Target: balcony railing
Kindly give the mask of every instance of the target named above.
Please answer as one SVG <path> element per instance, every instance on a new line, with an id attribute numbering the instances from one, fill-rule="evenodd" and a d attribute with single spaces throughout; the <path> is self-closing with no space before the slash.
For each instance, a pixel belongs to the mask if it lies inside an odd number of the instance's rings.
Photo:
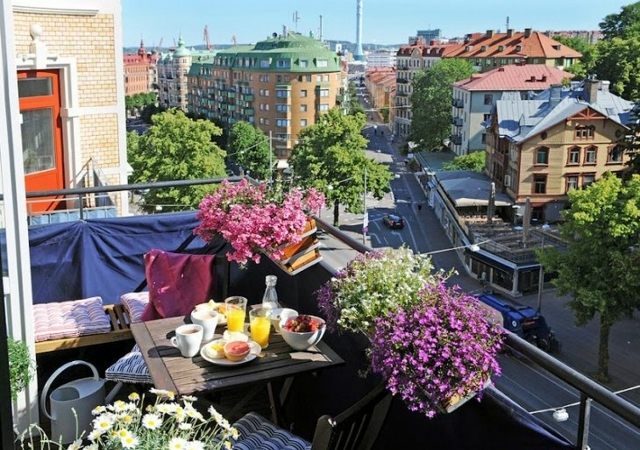
<path id="1" fill-rule="evenodd" d="M 464 104 L 463 100 L 458 98 L 454 98 L 452 101 L 452 106 L 458 108 L 463 108 Z"/>
<path id="2" fill-rule="evenodd" d="M 453 117 L 452 120 L 452 124 L 457 127 L 461 127 L 463 124 L 463 118 L 461 117 Z"/>
<path id="3" fill-rule="evenodd" d="M 456 134 L 451 136 L 451 142 L 456 145 L 461 145 L 462 143 L 462 137 L 460 134 Z"/>

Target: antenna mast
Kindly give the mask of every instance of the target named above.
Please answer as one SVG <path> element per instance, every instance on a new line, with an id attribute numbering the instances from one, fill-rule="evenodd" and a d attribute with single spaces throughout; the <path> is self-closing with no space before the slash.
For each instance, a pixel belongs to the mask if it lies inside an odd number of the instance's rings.
<path id="1" fill-rule="evenodd" d="M 319 41 L 322 42 L 323 40 L 323 17 L 321 14 L 319 17 L 319 23 L 320 21 L 319 28 Z"/>
<path id="2" fill-rule="evenodd" d="M 293 20 L 294 26 L 296 33 L 298 30 L 298 23 L 300 19 L 300 17 L 298 11 L 295 11 L 293 14 Z"/>
<path id="3" fill-rule="evenodd" d="M 211 46 L 208 30 L 208 26 L 206 25 L 204 26 L 203 39 L 206 47 L 209 52 L 212 48 L 212 44 Z"/>
<path id="4" fill-rule="evenodd" d="M 506 19 L 506 30 L 509 30 L 510 20 L 509 16 L 507 16 Z"/>

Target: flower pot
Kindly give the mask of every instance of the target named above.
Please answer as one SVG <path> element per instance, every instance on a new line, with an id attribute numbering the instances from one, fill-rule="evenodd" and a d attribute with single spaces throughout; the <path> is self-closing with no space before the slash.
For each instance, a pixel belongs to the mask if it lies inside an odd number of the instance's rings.
<path id="1" fill-rule="evenodd" d="M 301 233 L 303 239 L 298 243 L 289 245 L 284 248 L 284 254 L 281 260 L 272 259 L 283 271 L 290 275 L 294 275 L 321 261 L 322 257 L 319 250 L 319 241 L 316 234 L 317 232 L 316 222 L 313 218 L 309 218 L 305 227 Z"/>
<path id="2" fill-rule="evenodd" d="M 442 405 L 441 412 L 447 413 L 451 413 L 463 405 L 467 402 L 472 399 L 481 391 L 487 388 L 491 384 L 491 380 L 489 377 L 485 382 L 482 387 L 479 391 L 473 392 L 466 396 L 462 397 L 457 394 L 448 399 L 445 405 Z"/>

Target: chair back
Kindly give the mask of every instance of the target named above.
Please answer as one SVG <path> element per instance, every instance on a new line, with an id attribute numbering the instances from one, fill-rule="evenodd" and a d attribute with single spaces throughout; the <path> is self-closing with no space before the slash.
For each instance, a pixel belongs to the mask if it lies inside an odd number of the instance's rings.
<path id="1" fill-rule="evenodd" d="M 381 383 L 364 397 L 348 409 L 334 417 L 324 415 L 318 419 L 312 443 L 312 450 L 368 450 L 372 448 L 384 423 L 392 401 L 392 396 L 385 388 L 384 383 Z"/>

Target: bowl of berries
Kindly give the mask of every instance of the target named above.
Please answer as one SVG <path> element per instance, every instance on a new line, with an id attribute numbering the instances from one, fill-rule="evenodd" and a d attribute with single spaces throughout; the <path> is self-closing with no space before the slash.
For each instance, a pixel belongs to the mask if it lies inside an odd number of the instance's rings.
<path id="1" fill-rule="evenodd" d="M 281 323 L 281 328 L 280 333 L 287 344 L 296 350 L 306 350 L 320 342 L 326 330 L 326 325 L 324 320 L 320 317 L 309 315 L 299 315 L 284 319 Z"/>

